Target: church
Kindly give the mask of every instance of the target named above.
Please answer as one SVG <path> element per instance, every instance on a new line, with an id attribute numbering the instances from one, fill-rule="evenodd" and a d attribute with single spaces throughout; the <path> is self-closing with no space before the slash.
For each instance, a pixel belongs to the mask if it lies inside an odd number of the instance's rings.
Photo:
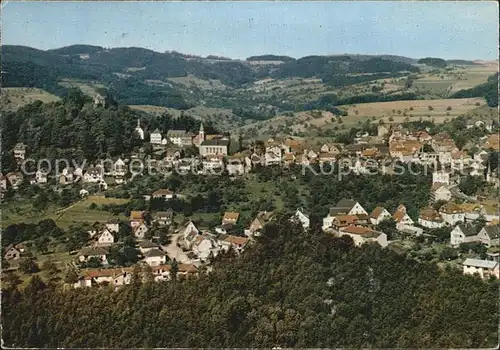
<path id="1" fill-rule="evenodd" d="M 199 148 L 199 152 L 200 156 L 213 155 L 227 155 L 229 147 L 230 141 L 230 137 L 216 134 L 210 135 L 205 135 L 203 123 L 201 123 L 198 135 L 193 138 L 193 145 Z"/>
<path id="2" fill-rule="evenodd" d="M 144 140 L 144 131 L 141 127 L 140 124 L 140 120 L 138 117 L 137 121 L 137 125 L 135 129 L 136 134 L 138 135 L 141 140 Z"/>

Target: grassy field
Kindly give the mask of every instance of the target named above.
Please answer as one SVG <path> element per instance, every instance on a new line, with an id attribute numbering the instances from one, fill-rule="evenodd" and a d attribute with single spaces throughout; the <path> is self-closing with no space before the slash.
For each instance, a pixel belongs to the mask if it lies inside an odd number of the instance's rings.
<path id="1" fill-rule="evenodd" d="M 90 196 L 66 208 L 57 210 L 50 208 L 43 212 L 37 212 L 33 210 L 29 202 L 17 202 L 2 206 L 2 223 L 4 227 L 12 224 L 21 222 L 30 223 L 35 223 L 44 219 L 51 219 L 55 221 L 57 225 L 66 230 L 71 224 L 87 222 L 89 223 L 100 222 L 104 222 L 113 217 L 124 220 L 128 218 L 122 216 L 116 217 L 109 212 L 96 209 L 88 209 L 92 202 L 99 206 L 106 204 L 120 204 L 127 203 L 129 199 L 110 198 L 106 198 L 102 196 Z"/>
<path id="2" fill-rule="evenodd" d="M 239 118 L 232 114 L 230 109 L 199 106 L 183 111 L 176 109 L 150 105 L 127 105 L 132 109 L 142 111 L 149 114 L 160 115 L 167 112 L 175 117 L 180 117 L 182 112 L 187 116 L 193 117 L 196 119 L 211 121 L 216 128 L 222 131 L 226 131 L 231 130 L 240 125 L 240 121 Z"/>
<path id="3" fill-rule="evenodd" d="M 464 114 L 478 107 L 476 103 L 482 105 L 486 103 L 483 98 L 466 98 L 462 99 L 449 99 L 427 100 L 397 101 L 369 103 L 353 105 L 349 105 L 339 106 L 338 108 L 347 111 L 349 116 L 364 117 L 374 116 L 379 118 L 384 117 L 397 116 L 401 115 L 406 111 L 406 115 L 421 116 L 441 117 L 442 116 L 447 117 L 447 112 L 452 116 L 456 116 Z M 428 110 L 430 105 L 434 110 Z M 451 111 L 446 109 L 451 106 Z M 402 114 L 398 113 L 399 110 Z"/>
<path id="4" fill-rule="evenodd" d="M 464 79 L 459 80 L 455 82 L 452 86 L 452 93 L 463 89 L 468 89 L 480 84 L 486 83 L 488 77 L 498 72 L 498 62 L 492 62 L 486 64 L 470 66 L 466 66 L 463 73 Z"/>
<path id="5" fill-rule="evenodd" d="M 85 94 L 89 96 L 94 97 L 96 93 L 96 89 L 99 88 L 105 88 L 105 86 L 101 84 L 97 83 L 88 82 L 88 81 L 83 82 L 75 80 L 69 79 L 63 79 L 59 84 L 64 87 L 69 88 L 78 88 Z"/>
<path id="6" fill-rule="evenodd" d="M 373 122 L 377 122 L 382 119 L 387 123 L 399 123 L 403 122 L 408 118 L 411 120 L 417 118 L 421 118 L 425 120 L 433 120 L 437 123 L 441 123 L 445 121 L 470 112 L 478 108 L 476 104 L 485 105 L 484 99 L 480 98 L 467 98 L 461 99 L 418 100 L 382 102 L 338 106 L 338 108 L 348 112 L 348 116 L 341 117 L 342 123 L 339 123 L 340 117 L 336 117 L 332 113 L 324 111 L 312 112 L 300 112 L 296 113 L 292 116 L 278 116 L 272 119 L 247 125 L 241 129 L 245 132 L 258 130 L 259 134 L 273 135 L 278 130 L 282 130 L 286 128 L 289 132 L 308 132 L 312 129 L 316 128 L 335 127 L 339 129 L 347 129 L 369 119 Z M 430 105 L 433 109 L 432 111 L 428 110 Z M 447 111 L 448 107 L 452 109 Z"/>
<path id="7" fill-rule="evenodd" d="M 218 80 L 212 80 L 214 79 L 207 80 L 201 79 L 191 75 L 184 77 L 176 77 L 168 78 L 167 80 L 172 82 L 178 84 L 182 85 L 188 88 L 193 87 L 198 88 L 204 90 L 225 90 L 227 89 L 226 85 L 225 85 Z"/>
<path id="8" fill-rule="evenodd" d="M 45 103 L 48 103 L 61 100 L 58 96 L 53 95 L 41 89 L 33 88 L 2 88 L 1 90 L 0 107 L 7 110 L 14 111 L 23 106 L 33 102 L 39 100 Z"/>
<path id="9" fill-rule="evenodd" d="M 463 89 L 468 89 L 486 82 L 488 77 L 498 72 L 498 63 L 491 62 L 487 63 L 474 65 L 453 65 L 444 69 L 440 69 L 433 73 L 427 72 L 422 74 L 414 81 L 413 88 L 420 93 L 426 93 L 433 95 L 443 96 L 443 97 Z"/>
<path id="10" fill-rule="evenodd" d="M 63 228 L 68 228 L 71 224 L 87 222 L 91 223 L 96 222 L 104 222 L 113 217 L 124 220 L 128 219 L 123 216 L 117 217 L 108 212 L 97 209 L 89 209 L 89 206 L 93 203 L 99 206 L 106 204 L 106 205 L 113 204 L 123 204 L 128 202 L 128 199 L 110 198 L 106 198 L 103 196 L 90 196 L 82 200 L 69 207 L 52 214 L 50 217 L 56 221 L 57 225 Z"/>

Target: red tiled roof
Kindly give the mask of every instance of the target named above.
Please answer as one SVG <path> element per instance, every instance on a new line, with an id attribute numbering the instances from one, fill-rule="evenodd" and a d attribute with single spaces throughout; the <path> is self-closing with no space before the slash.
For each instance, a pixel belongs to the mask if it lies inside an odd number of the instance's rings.
<path id="1" fill-rule="evenodd" d="M 384 210 L 384 208 L 379 206 L 374 209 L 370 215 L 370 217 L 376 219 L 381 215 Z"/>

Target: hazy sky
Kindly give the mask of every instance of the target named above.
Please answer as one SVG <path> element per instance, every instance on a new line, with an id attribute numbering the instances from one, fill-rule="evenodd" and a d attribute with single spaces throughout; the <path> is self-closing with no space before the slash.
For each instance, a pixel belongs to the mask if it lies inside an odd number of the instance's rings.
<path id="1" fill-rule="evenodd" d="M 42 49 L 56 48 L 74 44 L 87 44 L 108 47 L 123 47 L 132 46 L 149 48 L 158 51 L 174 50 L 204 56 L 210 54 L 239 58 L 268 53 L 289 55 L 295 57 L 317 54 L 358 53 L 403 55 L 417 58 L 427 56 L 470 59 L 498 59 L 498 6 L 496 2 L 280 2 L 108 2 L 14 2 L 2 1 L 2 44 L 24 45 Z"/>

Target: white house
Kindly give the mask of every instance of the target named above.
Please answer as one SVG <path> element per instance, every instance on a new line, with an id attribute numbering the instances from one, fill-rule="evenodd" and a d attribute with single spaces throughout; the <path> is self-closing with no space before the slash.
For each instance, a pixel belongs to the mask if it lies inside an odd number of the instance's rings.
<path id="1" fill-rule="evenodd" d="M 15 260 L 20 259 L 21 255 L 21 251 L 18 249 L 12 244 L 10 244 L 10 245 L 6 247 L 4 257 L 5 260 Z"/>
<path id="2" fill-rule="evenodd" d="M 333 209 L 337 209 L 337 211 L 344 209 L 349 209 L 344 213 L 340 213 L 338 214 L 355 215 L 364 215 L 368 216 L 368 214 L 364 208 L 356 201 L 348 199 L 341 199 L 337 204 L 335 208 Z"/>
<path id="3" fill-rule="evenodd" d="M 152 197 L 153 199 L 162 198 L 165 200 L 169 200 L 173 198 L 175 193 L 167 189 L 160 189 L 154 192 L 153 191 Z"/>
<path id="4" fill-rule="evenodd" d="M 373 225 L 377 225 L 381 223 L 383 221 L 391 218 L 391 214 L 384 208 L 379 206 L 374 209 L 370 215 L 370 221 Z"/>
<path id="5" fill-rule="evenodd" d="M 355 245 L 359 246 L 365 243 L 373 242 L 378 243 L 381 247 L 385 247 L 388 245 L 387 236 L 385 233 L 380 232 L 370 229 L 366 227 L 356 226 L 351 225 L 340 229 L 339 234 L 341 236 L 346 235 L 350 236 L 353 240 Z"/>
<path id="6" fill-rule="evenodd" d="M 443 183 L 436 183 L 432 185 L 431 192 L 431 197 L 435 202 L 440 201 L 448 201 L 452 198 L 452 194 L 449 188 Z"/>
<path id="7" fill-rule="evenodd" d="M 499 267 L 499 263 L 495 261 L 475 259 L 467 258 L 463 263 L 463 273 L 466 274 L 472 275 L 477 273 L 482 279 L 487 278 L 494 275 L 497 279 L 500 278 Z"/>
<path id="8" fill-rule="evenodd" d="M 230 159 L 227 164 L 226 167 L 227 170 L 229 175 L 243 175 L 245 172 L 245 163 L 239 159 Z"/>
<path id="9" fill-rule="evenodd" d="M 45 170 L 39 169 L 37 171 L 35 175 L 36 182 L 39 184 L 44 184 L 48 182 L 47 176 L 47 172 Z"/>
<path id="10" fill-rule="evenodd" d="M 233 225 L 236 224 L 239 218 L 240 214 L 237 212 L 225 212 L 222 221 L 222 225 L 231 224 Z"/>
<path id="11" fill-rule="evenodd" d="M 153 214 L 153 221 L 157 223 L 158 225 L 163 226 L 170 225 L 172 222 L 173 215 L 173 211 L 170 209 L 164 212 L 157 212 Z"/>
<path id="12" fill-rule="evenodd" d="M 301 208 L 299 209 L 298 209 L 292 217 L 291 219 L 294 220 L 298 220 L 302 225 L 304 229 L 308 229 L 310 224 L 310 220 L 308 216 L 304 213 L 303 212 Z"/>
<path id="13" fill-rule="evenodd" d="M 129 218 L 129 223 L 133 230 L 134 228 L 134 227 L 138 226 L 143 223 L 144 223 L 144 212 L 142 211 L 131 211 Z"/>
<path id="14" fill-rule="evenodd" d="M 414 229 L 412 226 L 414 222 L 408 214 L 407 211 L 406 207 L 402 204 L 400 204 L 394 214 L 393 217 L 396 223 L 396 228 L 400 231 L 406 232 L 411 231 L 419 231 Z"/>
<path id="15" fill-rule="evenodd" d="M 499 246 L 500 244 L 500 226 L 499 224 L 496 224 L 492 225 L 487 225 L 482 228 L 478 235 L 479 240 L 489 248 L 490 247 L 495 246 Z"/>
<path id="16" fill-rule="evenodd" d="M 251 223 L 248 229 L 245 230 L 245 235 L 249 236 L 247 237 L 257 236 L 267 223 L 271 220 L 273 216 L 273 212 L 261 211 L 263 212 L 259 212 Z"/>
<path id="17" fill-rule="evenodd" d="M 180 147 L 192 145 L 192 135 L 184 130 L 169 130 L 167 133 L 167 139 L 172 143 Z"/>
<path id="18" fill-rule="evenodd" d="M 150 143 L 153 144 L 162 144 L 162 135 L 159 129 L 157 128 L 151 133 L 150 138 Z"/>
<path id="19" fill-rule="evenodd" d="M 264 158 L 264 162 L 265 166 L 277 165 L 281 163 L 281 154 L 279 154 L 272 152 L 266 152 Z"/>
<path id="20" fill-rule="evenodd" d="M 221 235 L 218 241 L 222 248 L 226 251 L 230 248 L 234 249 L 237 253 L 241 253 L 245 248 L 249 242 L 249 238 L 231 235 Z"/>
<path id="21" fill-rule="evenodd" d="M 189 221 L 186 225 L 183 231 L 182 235 L 185 239 L 191 232 L 195 232 L 197 235 L 199 232 L 199 231 L 196 227 L 192 221 Z"/>
<path id="22" fill-rule="evenodd" d="M 148 240 L 141 240 L 138 245 L 139 245 L 139 249 L 142 254 L 145 254 L 150 251 L 154 249 L 158 249 L 159 247 L 158 245 Z"/>
<path id="23" fill-rule="evenodd" d="M 118 177 L 122 177 L 126 175 L 127 171 L 126 167 L 126 163 L 120 158 L 113 164 L 113 176 Z"/>
<path id="24" fill-rule="evenodd" d="M 144 254 L 144 255 L 146 263 L 151 266 L 155 266 L 162 265 L 166 263 L 166 253 L 158 249 L 153 249 L 148 251 Z"/>
<path id="25" fill-rule="evenodd" d="M 79 195 L 82 197 L 85 197 L 89 195 L 89 191 L 85 190 L 86 189 L 82 189 L 79 191 Z"/>
<path id="26" fill-rule="evenodd" d="M 22 143 L 17 143 L 14 148 L 13 150 L 14 158 L 17 160 L 24 160 L 25 158 L 26 150 L 26 146 Z"/>
<path id="27" fill-rule="evenodd" d="M 368 214 L 364 208 L 356 201 L 348 199 L 341 199 L 336 205 L 335 207 L 331 207 L 327 216 L 323 220 L 323 230 L 324 230 L 332 226 L 334 220 L 337 216 L 342 215 L 349 215 L 364 216 L 368 217 Z"/>
<path id="28" fill-rule="evenodd" d="M 471 224 L 465 224 L 461 223 L 456 226 L 450 233 L 450 245 L 453 247 L 457 247 L 463 243 L 467 243 L 480 242 L 478 235 L 475 230 L 474 226 Z"/>
<path id="29" fill-rule="evenodd" d="M 449 202 L 448 203 L 444 205 L 439 209 L 439 213 L 444 221 L 446 223 L 451 226 L 455 225 L 457 223 L 461 223 L 465 222 L 465 212 L 460 207 L 453 203 Z"/>
<path id="30" fill-rule="evenodd" d="M 148 227 L 146 226 L 144 222 L 138 225 L 133 227 L 134 236 L 140 239 L 143 239 L 148 231 Z"/>
<path id="31" fill-rule="evenodd" d="M 434 208 L 430 207 L 426 208 L 424 208 L 420 213 L 420 215 L 418 219 L 418 223 L 422 226 L 431 229 L 444 227 L 446 224 L 439 214 Z"/>
<path id="32" fill-rule="evenodd" d="M 199 259 L 204 260 L 208 259 L 211 255 L 216 258 L 220 250 L 219 246 L 212 235 L 206 232 L 201 235 L 197 235 L 192 245 L 192 251 Z"/>
<path id="33" fill-rule="evenodd" d="M 106 228 L 99 234 L 97 242 L 100 245 L 109 245 L 114 243 L 114 237 L 112 233 L 107 229 Z"/>
<path id="34" fill-rule="evenodd" d="M 99 247 L 83 247 L 78 256 L 78 258 L 80 262 L 86 262 L 90 259 L 92 258 L 96 258 L 100 260 L 102 264 L 106 265 L 108 263 L 107 260 L 107 256 L 108 252 L 104 249 Z"/>
<path id="35" fill-rule="evenodd" d="M 86 171 L 83 176 L 83 182 L 92 183 L 99 183 L 103 181 L 104 181 L 103 176 L 103 172 L 101 168 L 95 167 L 88 167 Z"/>
<path id="36" fill-rule="evenodd" d="M 447 172 L 443 170 L 439 171 L 434 171 L 432 175 L 433 183 L 433 184 L 438 183 L 440 183 L 448 185 L 450 184 L 450 174 Z"/>
<path id="37" fill-rule="evenodd" d="M 109 219 L 105 226 L 106 226 L 106 229 L 112 233 L 118 233 L 119 231 L 119 227 L 120 221 L 116 219 Z"/>

